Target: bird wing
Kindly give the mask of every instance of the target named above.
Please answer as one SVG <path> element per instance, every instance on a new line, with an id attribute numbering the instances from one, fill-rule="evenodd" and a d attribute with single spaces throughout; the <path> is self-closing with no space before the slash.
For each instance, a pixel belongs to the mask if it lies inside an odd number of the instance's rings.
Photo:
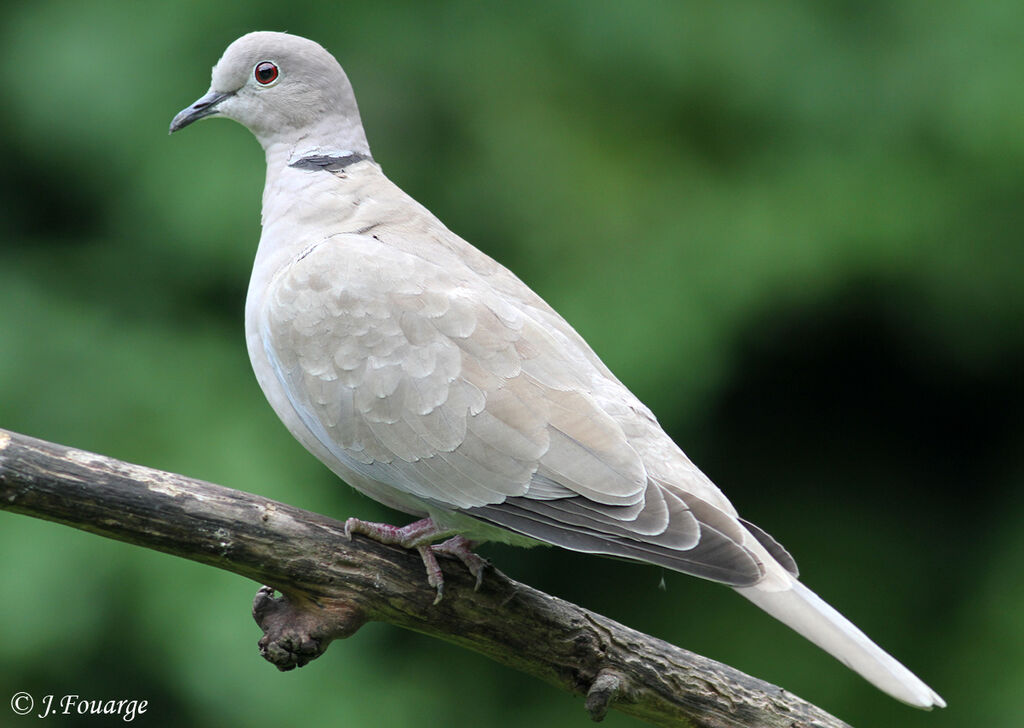
<path id="1" fill-rule="evenodd" d="M 606 371 L 579 336 L 551 325 L 551 309 L 521 304 L 468 266 L 437 263 L 372 235 L 338 234 L 309 246 L 270 281 L 261 321 L 261 336 L 270 362 L 299 417 L 326 449 L 346 467 L 437 508 L 458 511 L 522 534 L 571 549 L 647 561 L 735 585 L 754 584 L 765 570 L 744 542 L 750 536 L 733 516 L 679 485 L 652 477 L 609 403 L 616 386 L 628 402 L 636 399 Z M 646 408 L 629 410 L 646 418 Z"/>

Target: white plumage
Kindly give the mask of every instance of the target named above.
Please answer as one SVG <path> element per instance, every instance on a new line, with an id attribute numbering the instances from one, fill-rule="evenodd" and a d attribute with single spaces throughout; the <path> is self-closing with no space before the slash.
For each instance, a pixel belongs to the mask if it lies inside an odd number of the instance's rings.
<path id="1" fill-rule="evenodd" d="M 428 557 L 425 539 L 458 532 L 469 539 L 548 544 L 653 563 L 725 583 L 898 699 L 918 707 L 944 706 L 939 696 L 799 582 L 793 558 L 765 532 L 741 519 L 727 499 L 662 430 L 651 412 L 615 378 L 573 328 L 513 274 L 457 236 L 391 182 L 372 160 L 349 81 L 336 61 L 319 44 L 287 34 L 259 32 L 234 41 L 214 69 L 211 91 L 174 118 L 172 132 L 204 116 L 224 115 L 249 127 L 266 151 L 263 229 L 246 303 L 246 338 L 255 374 L 273 408 L 296 438 L 349 484 L 389 506 L 431 521 L 412 542 Z"/>

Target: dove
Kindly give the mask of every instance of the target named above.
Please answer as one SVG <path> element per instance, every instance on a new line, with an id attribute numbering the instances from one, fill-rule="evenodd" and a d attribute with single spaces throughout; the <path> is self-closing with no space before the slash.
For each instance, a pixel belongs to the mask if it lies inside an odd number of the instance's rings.
<path id="1" fill-rule="evenodd" d="M 419 520 L 402 527 L 348 519 L 345 530 L 419 551 L 440 600 L 444 580 L 435 555 L 444 553 L 459 557 L 480 581 L 485 562 L 471 550 L 485 540 L 528 546 L 542 544 L 651 564 L 726 584 L 895 698 L 922 709 L 946 705 L 940 696 L 799 581 L 796 563 L 789 553 L 762 529 L 743 519 L 725 496 L 660 427 L 654 415 L 609 370 L 573 327 L 509 270 L 459 237 L 386 177 L 371 155 L 350 81 L 334 57 L 316 42 L 284 33 L 254 31 L 232 42 L 213 69 L 210 90 L 172 119 L 172 134 L 200 119 L 222 117 L 240 122 L 254 134 L 266 154 L 266 179 L 262 202 L 262 228 L 245 305 L 246 342 L 254 373 L 268 401 L 293 436 L 344 481 L 371 498 Z"/>

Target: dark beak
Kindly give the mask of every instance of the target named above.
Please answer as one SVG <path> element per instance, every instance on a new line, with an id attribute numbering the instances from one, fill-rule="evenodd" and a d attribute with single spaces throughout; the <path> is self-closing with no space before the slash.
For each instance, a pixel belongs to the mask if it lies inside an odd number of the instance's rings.
<path id="1" fill-rule="evenodd" d="M 217 113 L 217 105 L 234 94 L 211 91 L 177 114 L 170 124 L 169 133 L 173 133 L 198 120 Z"/>

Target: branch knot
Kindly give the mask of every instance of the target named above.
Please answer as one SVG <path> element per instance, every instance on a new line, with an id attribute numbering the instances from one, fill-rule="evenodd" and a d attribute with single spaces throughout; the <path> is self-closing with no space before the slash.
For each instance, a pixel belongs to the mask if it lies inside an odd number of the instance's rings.
<path id="1" fill-rule="evenodd" d="M 363 610 L 352 602 L 333 599 L 322 605 L 309 599 L 283 593 L 280 597 L 274 597 L 274 587 L 262 586 L 255 595 L 252 609 L 253 617 L 264 633 L 258 643 L 260 655 L 283 672 L 303 666 L 324 653 L 332 640 L 351 636 L 368 620 Z"/>

